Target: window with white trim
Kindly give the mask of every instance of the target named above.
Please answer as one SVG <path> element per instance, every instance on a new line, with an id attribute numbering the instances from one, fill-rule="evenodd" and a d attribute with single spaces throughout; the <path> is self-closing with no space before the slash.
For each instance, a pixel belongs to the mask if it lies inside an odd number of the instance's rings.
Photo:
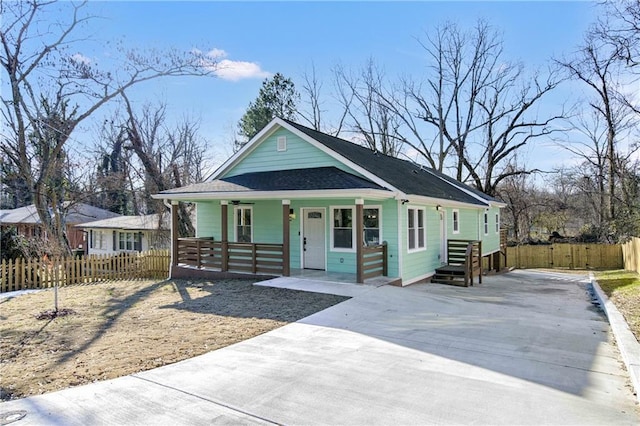
<path id="1" fill-rule="evenodd" d="M 426 238 L 425 215 L 425 208 L 408 208 L 407 212 L 408 236 L 408 251 L 421 250 L 426 248 Z"/>
<path id="2" fill-rule="evenodd" d="M 488 235 L 489 224 L 488 223 L 488 212 L 485 211 L 484 214 L 484 235 Z"/>
<path id="3" fill-rule="evenodd" d="M 119 250 L 126 251 L 133 251 L 141 247 L 141 234 L 136 232 L 119 232 Z"/>
<path id="4" fill-rule="evenodd" d="M 495 216 L 495 233 L 498 234 L 500 230 L 500 224 L 499 213 L 496 213 Z"/>
<path id="5" fill-rule="evenodd" d="M 353 250 L 354 246 L 354 235 L 355 231 L 354 226 L 353 219 L 355 215 L 355 207 L 335 207 L 331 209 L 332 215 L 331 221 L 332 227 L 331 231 L 332 243 L 332 248 L 339 250 Z"/>
<path id="6" fill-rule="evenodd" d="M 102 249 L 106 248 L 106 239 L 104 235 L 103 231 L 93 231 L 93 238 L 94 236 L 93 244 L 92 248 Z"/>
<path id="7" fill-rule="evenodd" d="M 380 232 L 380 209 L 376 207 L 365 207 L 363 210 L 363 224 L 364 232 L 363 241 L 365 246 L 371 246 L 380 244 L 381 233 Z"/>
<path id="8" fill-rule="evenodd" d="M 235 242 L 253 242 L 252 233 L 252 207 L 239 206 L 235 208 Z"/>
<path id="9" fill-rule="evenodd" d="M 452 218 L 453 234 L 459 234 L 460 230 L 459 217 L 459 211 L 458 209 L 454 209 L 453 211 L 452 209 Z"/>

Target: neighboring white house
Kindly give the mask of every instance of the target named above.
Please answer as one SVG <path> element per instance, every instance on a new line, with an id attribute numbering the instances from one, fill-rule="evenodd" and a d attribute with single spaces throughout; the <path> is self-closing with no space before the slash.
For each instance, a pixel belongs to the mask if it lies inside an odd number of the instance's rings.
<path id="1" fill-rule="evenodd" d="M 67 236 L 71 249 L 75 251 L 78 250 L 86 252 L 86 236 L 76 225 L 92 221 L 121 217 L 116 213 L 83 203 L 71 203 L 67 201 L 63 203 L 64 221 L 66 225 Z M 9 210 L 0 210 L 0 228 L 5 229 L 12 227 L 15 228 L 18 234 L 27 238 L 40 237 L 46 240 L 47 236 L 45 229 L 42 225 L 35 207 L 32 203 L 31 205 Z M 53 211 L 51 215 L 56 215 Z"/>
<path id="2" fill-rule="evenodd" d="M 168 215 L 153 214 L 140 216 L 123 216 L 79 224 L 75 226 L 83 229 L 87 236 L 88 254 L 110 254 L 123 252 L 144 251 L 154 249 L 165 249 L 170 247 L 170 235 Z"/>

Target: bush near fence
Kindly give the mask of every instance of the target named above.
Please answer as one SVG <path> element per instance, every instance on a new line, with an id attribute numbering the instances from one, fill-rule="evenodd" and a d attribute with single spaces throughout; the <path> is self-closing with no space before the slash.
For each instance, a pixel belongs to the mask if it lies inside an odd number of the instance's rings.
<path id="1" fill-rule="evenodd" d="M 0 292 L 6 292 L 27 289 L 49 288 L 56 285 L 60 286 L 91 283 L 112 280 L 122 280 L 146 278 L 157 279 L 164 279 L 168 277 L 170 258 L 169 250 L 153 250 L 139 253 L 124 253 L 116 255 L 96 255 L 68 258 L 51 258 L 3 260 L 1 264 L 0 279 Z"/>
<path id="2" fill-rule="evenodd" d="M 618 244 L 614 245 L 600 244 L 567 244 L 559 243 L 546 245 L 524 245 L 512 247 L 507 247 L 507 266 L 518 268 L 554 268 L 577 269 L 620 269 L 624 267 L 622 246 Z"/>

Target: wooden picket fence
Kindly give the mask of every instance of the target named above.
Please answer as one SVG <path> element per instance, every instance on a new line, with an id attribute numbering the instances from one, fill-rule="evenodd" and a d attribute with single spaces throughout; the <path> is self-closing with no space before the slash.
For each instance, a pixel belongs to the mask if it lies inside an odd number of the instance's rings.
<path id="1" fill-rule="evenodd" d="M 618 244 L 567 244 L 559 243 L 547 245 L 524 245 L 512 247 L 507 247 L 507 266 L 518 268 L 555 268 L 578 269 L 620 269 L 624 267 L 622 246 Z"/>
<path id="2" fill-rule="evenodd" d="M 83 284 L 114 280 L 123 280 L 147 278 L 156 279 L 163 279 L 168 277 L 170 260 L 169 250 L 152 250 L 138 253 L 124 253 L 116 255 L 97 255 L 69 258 L 52 258 L 3 260 L 0 267 L 0 293 L 26 289 L 50 288 L 56 285 L 61 286 L 76 284 Z"/>
<path id="3" fill-rule="evenodd" d="M 622 245 L 622 249 L 624 265 L 624 269 L 640 273 L 640 238 L 634 237 L 629 241 Z"/>

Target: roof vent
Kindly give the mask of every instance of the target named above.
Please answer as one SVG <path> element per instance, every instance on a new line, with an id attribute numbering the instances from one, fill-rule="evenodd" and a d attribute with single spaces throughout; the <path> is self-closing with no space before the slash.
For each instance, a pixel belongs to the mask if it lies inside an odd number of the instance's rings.
<path id="1" fill-rule="evenodd" d="M 277 151 L 282 152 L 287 150 L 287 141 L 286 136 L 279 136 L 277 139 Z"/>

